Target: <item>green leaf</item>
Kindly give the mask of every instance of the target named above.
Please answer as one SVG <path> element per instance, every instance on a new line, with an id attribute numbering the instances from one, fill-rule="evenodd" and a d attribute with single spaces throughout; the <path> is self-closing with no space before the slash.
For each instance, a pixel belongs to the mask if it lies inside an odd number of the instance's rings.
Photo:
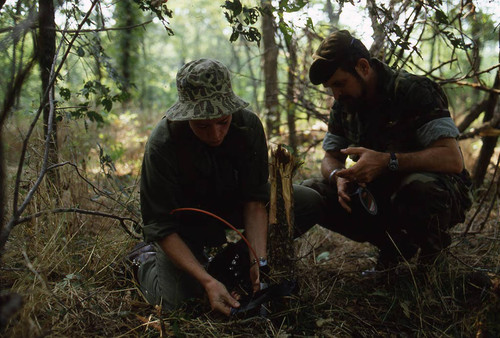
<path id="1" fill-rule="evenodd" d="M 293 36 L 293 29 L 287 25 L 284 21 L 281 21 L 279 24 L 279 28 L 280 30 L 283 34 L 288 45 L 291 41 Z"/>
<path id="2" fill-rule="evenodd" d="M 70 89 L 62 87 L 61 87 L 59 91 L 60 96 L 65 100 L 69 100 L 71 97 L 71 93 Z"/>
<path id="3" fill-rule="evenodd" d="M 240 14 L 242 10 L 242 5 L 240 1 L 239 0 L 236 0 L 232 1 L 225 1 L 225 4 L 220 7 L 222 7 L 227 9 L 233 12 L 233 16 L 236 16 Z"/>
<path id="4" fill-rule="evenodd" d="M 440 9 L 436 9 L 436 20 L 441 24 L 448 25 L 449 23 L 447 15 Z"/>
<path id="5" fill-rule="evenodd" d="M 95 122 L 99 122 L 103 123 L 104 121 L 103 117 L 98 113 L 94 111 L 88 111 L 87 114 L 88 118 L 92 121 Z"/>
<path id="6" fill-rule="evenodd" d="M 77 54 L 80 58 L 81 57 L 85 56 L 85 52 L 83 48 L 79 46 L 77 49 Z"/>
<path id="7" fill-rule="evenodd" d="M 107 112 L 110 112 L 112 108 L 113 104 L 112 100 L 108 98 L 103 98 L 105 99 L 102 99 L 101 103 Z"/>
<path id="8" fill-rule="evenodd" d="M 312 19 L 309 17 L 308 16 L 306 23 L 306 27 L 307 27 L 313 31 L 315 31 L 314 29 L 314 25 Z"/>
<path id="9" fill-rule="evenodd" d="M 281 0 L 279 4 L 280 9 L 290 13 L 292 12 L 296 12 L 302 9 L 307 3 L 306 1 L 302 0 L 291 1 Z"/>
<path id="10" fill-rule="evenodd" d="M 239 36 L 239 32 L 238 32 L 235 30 L 233 30 L 233 32 L 230 38 L 230 42 L 233 42 L 237 40 Z"/>

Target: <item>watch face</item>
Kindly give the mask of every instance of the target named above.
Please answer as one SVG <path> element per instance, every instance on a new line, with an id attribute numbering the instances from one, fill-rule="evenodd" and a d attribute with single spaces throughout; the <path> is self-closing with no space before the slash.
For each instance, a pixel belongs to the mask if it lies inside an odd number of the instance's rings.
<path id="1" fill-rule="evenodd" d="M 398 165 L 397 161 L 391 161 L 388 165 L 389 170 L 396 171 L 398 169 Z"/>
<path id="2" fill-rule="evenodd" d="M 397 171 L 399 169 L 399 165 L 398 160 L 395 153 L 391 152 L 390 155 L 390 159 L 388 165 L 389 170 L 393 171 Z"/>

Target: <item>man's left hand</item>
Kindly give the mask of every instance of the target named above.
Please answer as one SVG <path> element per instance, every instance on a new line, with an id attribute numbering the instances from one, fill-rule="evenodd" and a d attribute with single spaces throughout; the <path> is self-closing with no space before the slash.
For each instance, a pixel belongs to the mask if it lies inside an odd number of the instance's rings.
<path id="1" fill-rule="evenodd" d="M 341 150 L 341 153 L 345 155 L 355 155 L 359 157 L 358 161 L 350 168 L 339 171 L 336 175 L 347 179 L 352 182 L 363 183 L 368 183 L 372 181 L 386 170 L 388 161 L 389 162 L 388 153 L 383 153 L 362 147 L 349 147 Z"/>

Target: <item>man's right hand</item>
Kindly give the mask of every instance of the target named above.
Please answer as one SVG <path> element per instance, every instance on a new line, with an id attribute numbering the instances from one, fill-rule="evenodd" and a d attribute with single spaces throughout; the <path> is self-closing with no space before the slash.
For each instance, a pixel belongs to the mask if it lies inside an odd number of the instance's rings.
<path id="1" fill-rule="evenodd" d="M 237 300 L 230 295 L 226 288 L 222 283 L 215 279 L 212 279 L 204 286 L 207 293 L 212 310 L 219 311 L 229 317 L 232 308 L 237 308 L 241 305 Z"/>

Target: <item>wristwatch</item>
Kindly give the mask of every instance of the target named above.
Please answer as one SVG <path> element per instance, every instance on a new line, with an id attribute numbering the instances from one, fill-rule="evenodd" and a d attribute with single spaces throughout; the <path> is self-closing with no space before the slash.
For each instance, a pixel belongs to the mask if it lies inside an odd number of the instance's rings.
<path id="1" fill-rule="evenodd" d="M 391 152 L 390 155 L 390 159 L 388 165 L 388 169 L 391 171 L 397 171 L 399 168 L 399 163 L 395 153 L 393 152 Z"/>

